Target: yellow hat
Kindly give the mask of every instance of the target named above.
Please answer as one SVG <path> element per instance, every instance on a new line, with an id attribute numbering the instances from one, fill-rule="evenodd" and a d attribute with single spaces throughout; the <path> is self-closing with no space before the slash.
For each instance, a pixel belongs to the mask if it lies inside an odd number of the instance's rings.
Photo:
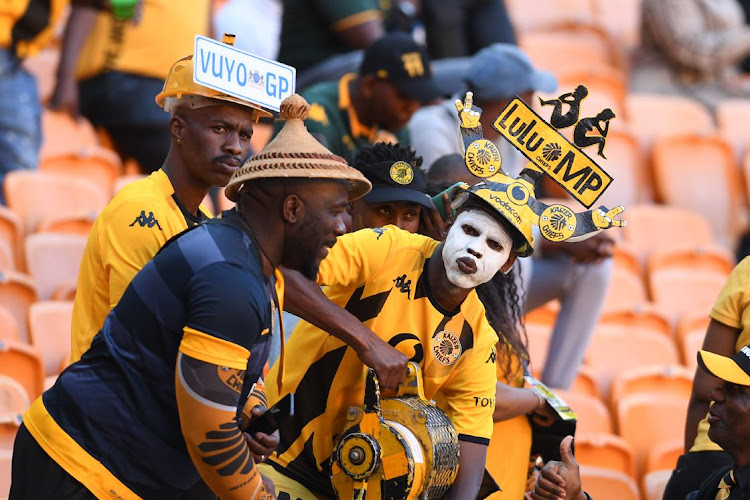
<path id="1" fill-rule="evenodd" d="M 306 100 L 296 93 L 281 102 L 280 117 L 287 122 L 274 139 L 258 154 L 247 159 L 243 166 L 234 173 L 225 189 L 225 196 L 236 203 L 240 187 L 245 183 L 254 179 L 269 178 L 337 179 L 347 181 L 350 201 L 365 195 L 371 188 L 371 184 L 360 171 L 348 165 L 343 158 L 332 153 L 321 144 L 307 131 L 303 121 L 308 117 L 310 107 Z"/>
<path id="2" fill-rule="evenodd" d="M 701 368 L 710 374 L 725 381 L 739 385 L 750 386 L 750 346 L 745 346 L 737 352 L 731 357 L 722 356 L 705 350 L 699 350 L 698 355 L 698 363 Z"/>
<path id="3" fill-rule="evenodd" d="M 506 219 L 516 230 L 516 234 L 514 238 L 514 252 L 520 257 L 526 257 L 532 254 L 534 249 L 534 239 L 532 235 L 532 225 L 540 218 L 529 205 L 529 198 L 534 196 L 534 186 L 524 179 L 515 179 L 500 173 L 493 176 L 491 181 L 486 180 L 466 189 L 457 191 L 452 206 L 459 208 L 472 198 L 478 200 L 481 205 L 489 208 Z"/>
<path id="4" fill-rule="evenodd" d="M 263 116 L 271 116 L 273 115 L 258 105 L 243 99 L 232 96 L 196 83 L 193 78 L 193 56 L 189 55 L 175 62 L 166 78 L 162 92 L 157 95 L 155 99 L 156 103 L 161 107 L 166 109 L 167 98 L 174 97 L 178 99 L 188 95 L 200 96 L 221 101 L 225 101 L 241 105 L 250 108 L 254 110 L 256 119 Z"/>

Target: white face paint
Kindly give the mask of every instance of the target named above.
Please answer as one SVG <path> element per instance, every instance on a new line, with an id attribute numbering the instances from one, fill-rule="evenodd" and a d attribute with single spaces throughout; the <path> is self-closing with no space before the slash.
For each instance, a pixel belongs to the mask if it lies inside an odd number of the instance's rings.
<path id="1" fill-rule="evenodd" d="M 512 249 L 512 237 L 501 224 L 483 211 L 476 209 L 470 209 L 460 213 L 451 227 L 444 244 L 442 256 L 448 280 L 458 288 L 471 289 L 490 280 L 508 260 Z"/>

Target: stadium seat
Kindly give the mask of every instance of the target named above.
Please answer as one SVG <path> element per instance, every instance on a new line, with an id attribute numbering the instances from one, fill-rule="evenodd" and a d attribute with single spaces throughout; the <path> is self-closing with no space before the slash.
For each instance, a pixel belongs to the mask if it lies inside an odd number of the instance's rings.
<path id="1" fill-rule="evenodd" d="M 19 416 L 25 412 L 30 403 L 30 398 L 24 386 L 13 377 L 6 375 L 0 375 L 0 424 L 6 424 L 18 421 Z"/>
<path id="2" fill-rule="evenodd" d="M 575 457 L 580 465 L 590 465 L 620 471 L 635 479 L 635 462 L 633 452 L 629 444 L 620 437 L 613 434 L 576 432 L 575 441 Z"/>
<path id="3" fill-rule="evenodd" d="M 122 163 L 119 157 L 115 152 L 97 145 L 90 145 L 77 151 L 48 157 L 40 161 L 39 168 L 42 171 L 61 173 L 75 178 L 88 180 L 95 184 L 110 196 L 113 194 L 114 184 L 122 169 Z"/>
<path id="4" fill-rule="evenodd" d="M 734 98 L 727 98 L 719 101 L 716 105 L 715 112 L 716 116 L 717 128 L 720 134 L 731 144 L 737 160 L 741 159 L 747 150 L 747 145 L 750 140 L 750 131 L 747 126 L 750 121 L 750 99 Z"/>
<path id="5" fill-rule="evenodd" d="M 637 393 L 623 396 L 617 403 L 617 422 L 618 434 L 630 443 L 635 452 L 638 473 L 642 472 L 645 467 L 647 454 L 650 450 L 661 443 L 683 439 L 685 422 L 688 402 L 688 398 L 668 397 L 646 393 Z"/>
<path id="6" fill-rule="evenodd" d="M 524 322 L 528 339 L 528 349 L 532 367 L 536 368 L 541 372 L 546 362 L 548 349 L 552 331 L 557 314 L 558 313 L 545 305 L 536 309 L 525 316 Z"/>
<path id="7" fill-rule="evenodd" d="M 60 369 L 69 357 L 71 349 L 71 323 L 73 303 L 69 301 L 40 301 L 31 305 L 29 312 L 29 324 L 32 341 L 32 345 L 41 353 L 45 367 L 45 373 L 47 377 L 59 375 Z"/>
<path id="8" fill-rule="evenodd" d="M 576 377 L 573 382 L 569 390 L 572 392 L 576 392 L 586 394 L 600 399 L 601 395 L 598 383 L 596 379 L 596 375 L 586 366 L 581 366 Z"/>
<path id="9" fill-rule="evenodd" d="M 581 480 L 586 492 L 593 498 L 599 500 L 640 500 L 640 496 L 636 483 L 630 476 L 625 473 L 600 467 L 584 465 L 580 467 Z"/>
<path id="10" fill-rule="evenodd" d="M 641 262 L 637 250 L 629 243 L 621 240 L 619 231 L 613 234 L 615 242 L 613 254 L 613 266 L 621 268 L 635 275 L 641 276 L 643 273 L 641 266 Z"/>
<path id="11" fill-rule="evenodd" d="M 614 428 L 611 415 L 605 404 L 599 399 L 591 395 L 565 390 L 554 390 L 567 404 L 572 409 L 578 414 L 578 420 L 576 430 L 577 433 L 612 433 Z"/>
<path id="12" fill-rule="evenodd" d="M 37 228 L 37 232 L 42 233 L 58 233 L 88 236 L 98 215 L 98 212 L 82 212 L 78 213 L 68 213 L 60 215 L 54 215 L 41 219 Z"/>
<path id="13" fill-rule="evenodd" d="M 59 216 L 66 213 L 97 212 L 104 208 L 111 196 L 106 192 L 87 180 L 72 178 L 62 174 L 38 171 L 14 171 L 7 174 L 4 185 L 7 203 L 9 207 L 20 216 L 26 233 L 34 232 L 42 219 L 52 216 Z"/>
<path id="14" fill-rule="evenodd" d="M 73 153 L 78 153 L 82 149 L 98 144 L 97 134 L 89 121 L 82 117 L 75 119 L 65 112 L 51 110 L 44 107 L 42 114 L 42 127 L 43 139 L 40 150 L 40 162 L 47 158 Z"/>
<path id="15" fill-rule="evenodd" d="M 17 320 L 10 310 L 3 305 L 0 305 L 0 341 L 8 340 L 15 341 L 21 341 L 18 324 Z"/>
<path id="16" fill-rule="evenodd" d="M 671 338 L 658 334 L 631 329 L 626 326 L 615 324 L 598 324 L 586 352 L 585 363 L 596 375 L 604 396 L 609 401 L 610 385 L 615 376 L 629 369 L 655 365 L 675 365 L 679 363 L 679 358 L 676 347 Z"/>
<path id="17" fill-rule="evenodd" d="M 3 240 L 0 240 L 0 272 L 5 271 L 15 271 L 15 261 L 14 254 L 13 250 L 7 242 Z"/>
<path id="18" fill-rule="evenodd" d="M 741 202 L 742 190 L 739 173 L 730 146 L 717 135 L 698 135 L 691 132 L 677 135 L 666 135 L 656 139 L 653 146 L 652 163 L 656 199 L 667 204 L 683 207 L 700 213 L 711 221 L 717 243 L 733 249 L 739 232 L 745 226 L 741 215 Z"/>
<path id="19" fill-rule="evenodd" d="M 711 319 L 706 311 L 692 313 L 686 313 L 681 317 L 677 327 L 677 341 L 682 356 L 683 362 L 689 369 L 694 371 L 697 367 L 697 352 L 702 348 L 705 335 Z"/>
<path id="20" fill-rule="evenodd" d="M 616 65 L 606 33 L 602 33 L 599 40 L 593 41 L 591 36 L 580 36 L 575 33 L 560 30 L 533 32 L 524 34 L 519 40 L 519 47 L 528 55 L 535 67 L 551 72 L 559 76 L 568 72 L 579 70 L 586 70 L 593 66 L 607 66 L 616 67 Z M 560 87 L 561 93 L 569 90 Z"/>
<path id="21" fill-rule="evenodd" d="M 618 401 L 626 395 L 646 393 L 671 397 L 689 398 L 692 392 L 693 378 L 693 372 L 681 365 L 668 365 L 664 366 L 653 366 L 639 367 L 620 372 L 615 377 L 612 383 L 610 400 L 611 408 L 615 408 Z"/>
<path id="22" fill-rule="evenodd" d="M 0 498 L 4 499 L 9 495 L 11 480 L 12 450 L 0 448 Z"/>
<path id="23" fill-rule="evenodd" d="M 6 243 L 8 248 L 12 249 L 13 255 L 13 268 L 20 271 L 24 269 L 22 256 L 23 226 L 20 217 L 7 207 L 0 205 L 0 241 Z"/>
<path id="24" fill-rule="evenodd" d="M 684 440 L 681 439 L 673 441 L 668 441 L 660 442 L 649 450 L 647 457 L 646 466 L 644 472 L 645 473 L 661 470 L 671 470 L 675 468 L 679 457 L 684 453 Z"/>
<path id="25" fill-rule="evenodd" d="M 643 204 L 627 207 L 623 215 L 627 221 L 627 225 L 620 230 L 624 241 L 638 251 L 643 266 L 645 267 L 647 257 L 655 250 L 665 250 L 689 247 L 700 248 L 710 245 L 713 240 L 713 229 L 706 217 L 695 211 L 674 206 L 654 205 Z"/>
<path id="26" fill-rule="evenodd" d="M 557 26 L 569 24 L 574 25 L 578 24 L 589 25 L 595 24 L 593 4 L 591 0 L 540 0 L 536 2 L 529 2 L 525 0 L 506 0 L 505 4 L 510 18 L 516 31 L 522 34 L 531 31 L 548 29 Z"/>
<path id="27" fill-rule="evenodd" d="M 30 399 L 34 399 L 41 394 L 44 386 L 44 365 L 41 356 L 36 348 L 19 342 L 8 341 L 0 342 L 0 375 L 6 375 L 15 379 L 25 388 Z"/>
<path id="28" fill-rule="evenodd" d="M 709 133 L 714 131 L 713 119 L 707 109 L 696 100 L 686 97 L 673 95 L 638 93 L 630 93 L 626 99 L 627 118 L 632 130 L 637 136 L 642 147 L 648 152 L 653 139 L 665 134 L 690 133 Z"/>
<path id="29" fill-rule="evenodd" d="M 619 311 L 625 309 L 635 309 L 648 301 L 647 297 L 646 288 L 640 275 L 634 273 L 628 269 L 617 267 L 613 267 L 610 284 L 602 308 L 603 313 L 611 311 Z"/>
<path id="30" fill-rule="evenodd" d="M 30 234 L 26 239 L 26 257 L 30 273 L 37 287 L 40 300 L 49 300 L 60 285 L 77 281 L 79 266 L 87 241 L 87 236 L 74 234 L 40 233 Z M 55 258 L 51 259 L 52 254 Z"/>
<path id="31" fill-rule="evenodd" d="M 668 316 L 657 307 L 652 304 L 646 303 L 634 309 L 613 310 L 605 313 L 600 317 L 599 324 L 604 325 L 614 325 L 627 330 L 637 330 L 640 332 L 649 334 L 662 335 L 669 339 L 673 338 L 672 331 L 672 327 Z"/>
<path id="32" fill-rule="evenodd" d="M 672 469 L 668 470 L 657 470 L 646 473 L 642 478 L 643 500 L 662 500 L 666 486 L 672 474 Z"/>
<path id="33" fill-rule="evenodd" d="M 666 252 L 650 256 L 648 264 L 648 287 L 651 298 L 675 321 L 682 315 L 688 313 L 703 313 L 708 314 L 720 291 L 723 287 L 729 274 L 728 270 L 718 268 L 716 260 L 711 259 L 701 260 L 698 251 L 692 258 L 681 252 L 676 253 Z M 683 254 L 683 258 L 677 258 L 679 254 Z"/>
<path id="34" fill-rule="evenodd" d="M 596 156 L 592 156 L 598 165 L 617 179 L 607 189 L 597 201 L 595 206 L 604 205 L 609 208 L 621 205 L 629 207 L 637 203 L 650 201 L 652 197 L 649 186 L 648 177 L 636 137 L 624 127 L 617 127 L 615 122 L 608 134 L 604 151 L 606 159 Z M 626 211 L 623 216 L 627 220 L 628 212 Z"/>
<path id="35" fill-rule="evenodd" d="M 20 273 L 10 272 L 5 273 L 0 273 L 0 303 L 15 317 L 21 342 L 30 343 L 30 338 L 28 333 L 27 320 L 28 310 L 31 304 L 37 300 L 37 293 L 35 285 L 29 277 Z"/>
<path id="36" fill-rule="evenodd" d="M 559 75 L 559 90 L 558 95 L 564 92 L 571 92 L 580 84 L 586 85 L 590 94 L 582 101 L 580 118 L 595 116 L 606 108 L 610 108 L 617 117 L 611 122 L 610 131 L 625 130 L 627 121 L 626 103 L 627 87 L 627 77 L 622 70 L 610 67 L 591 67 L 586 70 L 572 70 Z M 598 156 L 596 147 L 590 147 L 584 151 L 597 161 L 602 158 Z M 608 152 L 605 146 L 604 154 L 609 157 Z M 550 116 L 549 112 L 541 116 L 546 117 Z M 565 130 L 572 132 L 573 127 Z"/>
<path id="37" fill-rule="evenodd" d="M 641 0 L 594 0 L 594 17 L 598 25 L 602 26 L 610 35 L 615 42 L 627 48 L 633 48 L 638 46 L 640 39 L 641 11 Z"/>

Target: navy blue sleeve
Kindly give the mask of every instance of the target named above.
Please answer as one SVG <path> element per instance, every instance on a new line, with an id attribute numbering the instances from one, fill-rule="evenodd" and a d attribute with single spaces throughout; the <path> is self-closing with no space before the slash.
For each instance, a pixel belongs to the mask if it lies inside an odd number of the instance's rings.
<path id="1" fill-rule="evenodd" d="M 221 262 L 204 267 L 192 278 L 188 288 L 186 300 L 187 308 L 186 326 L 207 334 L 235 343 L 251 351 L 261 336 L 268 332 L 270 325 L 270 300 L 267 295 L 262 277 L 247 270 L 225 262 Z"/>

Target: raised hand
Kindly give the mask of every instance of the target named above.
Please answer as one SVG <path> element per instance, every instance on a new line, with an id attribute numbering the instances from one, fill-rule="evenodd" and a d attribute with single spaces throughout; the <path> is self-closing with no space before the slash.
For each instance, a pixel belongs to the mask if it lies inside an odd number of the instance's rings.
<path id="1" fill-rule="evenodd" d="M 461 123 L 461 128 L 468 128 L 470 129 L 479 127 L 482 110 L 476 106 L 473 105 L 473 93 L 468 91 L 462 104 L 461 99 L 456 99 L 455 104 Z"/>
<path id="2" fill-rule="evenodd" d="M 534 488 L 529 495 L 532 500 L 585 500 L 586 496 L 581 489 L 581 480 L 579 467 L 572 453 L 571 448 L 573 437 L 568 435 L 560 442 L 560 453 L 562 461 L 548 461 L 542 470 Z"/>
<path id="3" fill-rule="evenodd" d="M 601 208 L 593 211 L 592 216 L 593 222 L 597 229 L 607 229 L 613 227 L 623 227 L 626 225 L 626 221 L 622 220 L 616 220 L 615 217 L 624 212 L 624 206 L 618 206 L 605 213 Z"/>

